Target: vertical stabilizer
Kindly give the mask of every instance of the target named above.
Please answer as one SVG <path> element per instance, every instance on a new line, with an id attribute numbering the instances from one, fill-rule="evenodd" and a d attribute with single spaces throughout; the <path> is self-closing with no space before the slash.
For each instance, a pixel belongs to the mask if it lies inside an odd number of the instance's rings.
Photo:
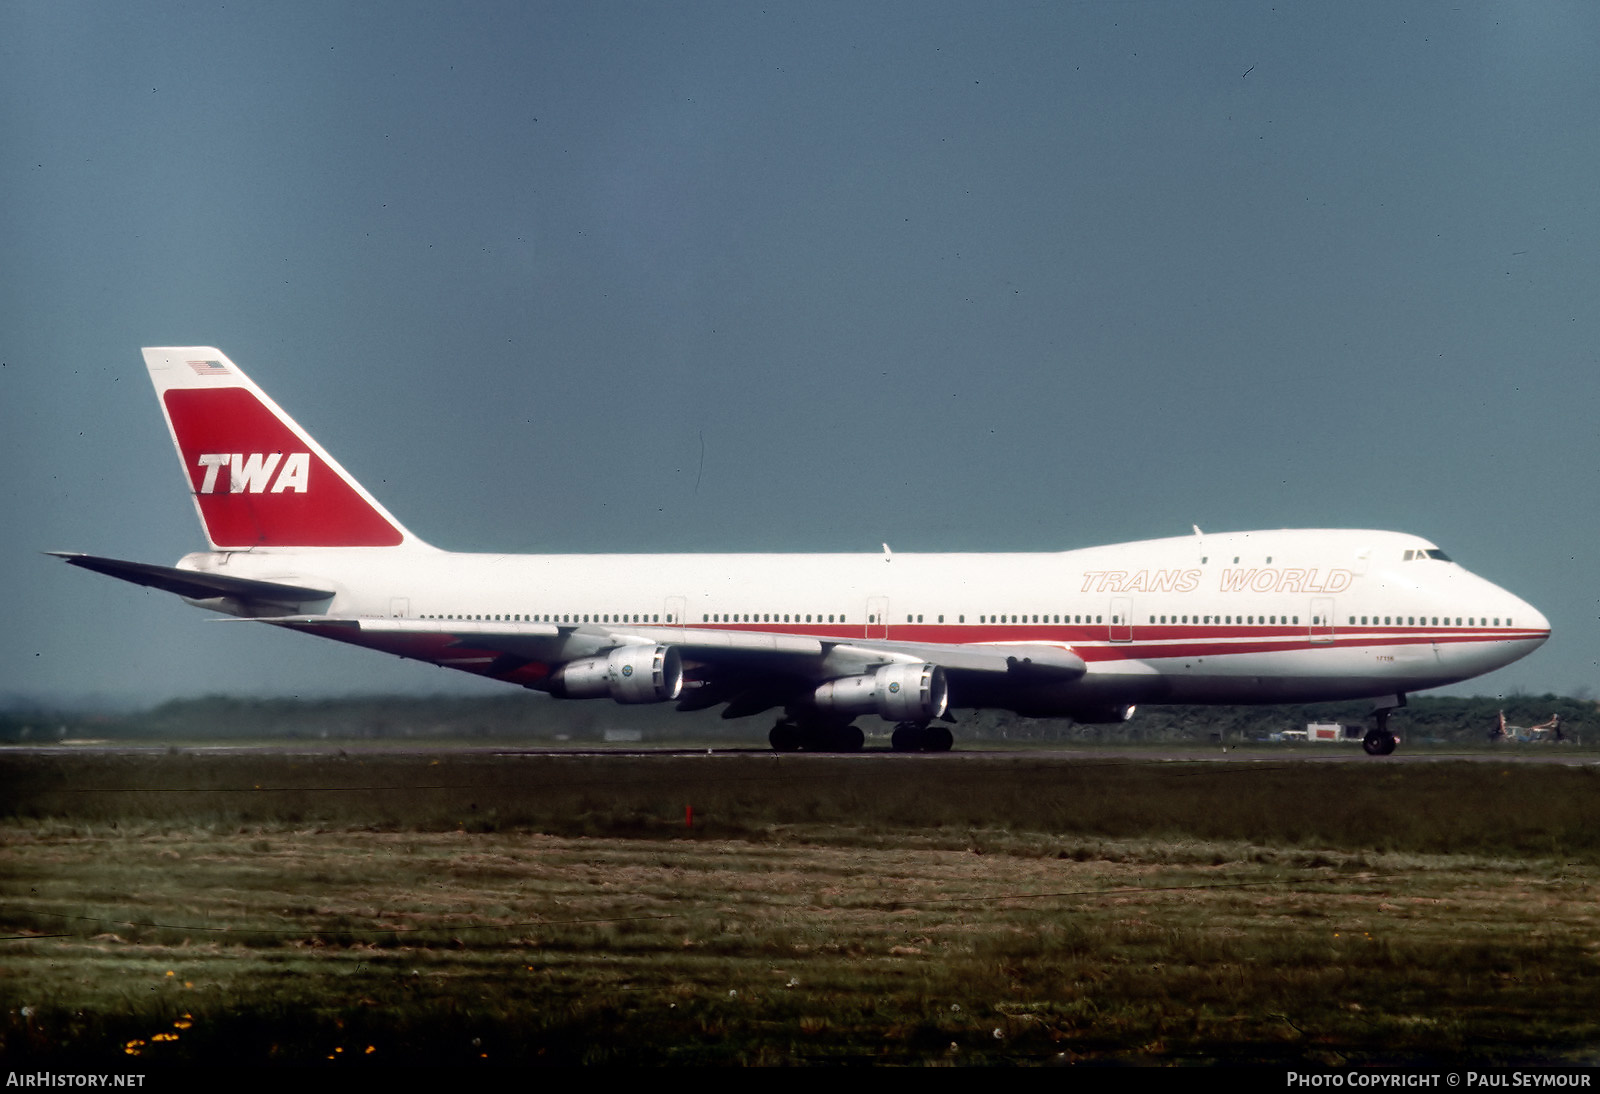
<path id="1" fill-rule="evenodd" d="M 214 549 L 337 547 L 424 547 L 318 444 L 219 350 L 209 347 L 144 348 L 143 355 L 178 453 L 205 533 Z"/>

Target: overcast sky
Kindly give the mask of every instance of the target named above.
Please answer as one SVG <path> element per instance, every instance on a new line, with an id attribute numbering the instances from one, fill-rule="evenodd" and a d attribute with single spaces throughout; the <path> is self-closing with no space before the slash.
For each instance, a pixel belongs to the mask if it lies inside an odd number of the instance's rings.
<path id="1" fill-rule="evenodd" d="M 165 563 L 204 546 L 138 352 L 142 345 L 215 344 L 242 366 L 417 534 L 443 548 L 492 551 L 1051 550 L 1188 533 L 1278 527 L 1372 527 L 1415 532 L 1546 612 L 1555 637 L 1532 657 L 1456 692 L 1599 690 L 1594 491 L 1600 443 L 1600 5 L 1340 3 L 271 4 L 6 2 L 0 4 L 0 554 L 11 623 L 0 638 L 0 694 L 154 700 L 225 690 L 274 695 L 504 687 L 205 613 L 38 554 L 62 548 Z"/>

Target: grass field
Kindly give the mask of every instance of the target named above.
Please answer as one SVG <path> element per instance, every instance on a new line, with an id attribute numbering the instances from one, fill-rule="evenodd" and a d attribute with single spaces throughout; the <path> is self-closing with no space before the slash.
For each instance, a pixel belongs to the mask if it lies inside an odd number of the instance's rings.
<path id="1" fill-rule="evenodd" d="M 1102 1061 L 1307 1063 L 1592 1061 L 1600 1044 L 1600 777 L 1587 768 L 1485 763 L 1369 764 L 1074 762 L 1024 753 L 993 757 L 552 756 L 470 753 L 257 755 L 157 753 L 0 757 L 3 1056 L 15 1066 L 71 1062 L 76 1069 L 174 1063 L 985 1063 Z"/>

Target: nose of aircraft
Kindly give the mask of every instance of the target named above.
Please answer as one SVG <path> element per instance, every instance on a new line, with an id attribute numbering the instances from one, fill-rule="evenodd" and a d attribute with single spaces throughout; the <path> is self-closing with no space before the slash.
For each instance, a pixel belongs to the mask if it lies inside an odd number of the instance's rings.
<path id="1" fill-rule="evenodd" d="M 1530 604 L 1513 594 L 1502 590 L 1507 618 L 1508 628 L 1495 644 L 1499 651 L 1497 659 L 1503 665 L 1508 665 L 1529 655 L 1545 643 L 1550 635 L 1550 624 L 1546 616 Z"/>
<path id="2" fill-rule="evenodd" d="M 1452 591 L 1476 602 L 1479 616 L 1497 616 L 1493 622 L 1498 629 L 1504 623 L 1506 631 L 1502 637 L 1517 644 L 1515 657 L 1523 656 L 1537 648 L 1549 639 L 1551 627 L 1548 619 L 1542 612 L 1510 591 L 1468 571 L 1458 569 L 1456 577 L 1465 579 L 1467 585 L 1454 587 Z M 1480 625 L 1488 622 L 1487 617 L 1479 620 Z"/>
<path id="3" fill-rule="evenodd" d="M 1550 636 L 1550 624 L 1546 616 L 1526 601 L 1516 598 L 1515 603 L 1516 619 L 1519 630 L 1524 628 L 1523 620 L 1527 621 L 1526 629 L 1531 632 L 1529 636 L 1534 643 L 1528 647 L 1530 651 L 1545 642 Z"/>
<path id="4" fill-rule="evenodd" d="M 1496 627 L 1491 641 L 1478 647 L 1472 657 L 1479 658 L 1477 673 L 1490 671 L 1507 666 L 1531 654 L 1548 640 L 1550 633 L 1550 623 L 1543 614 L 1531 605 L 1503 589 L 1498 589 L 1498 594 L 1493 601 L 1504 614 L 1494 620 Z M 1480 623 L 1488 622 L 1488 618 L 1483 618 Z"/>

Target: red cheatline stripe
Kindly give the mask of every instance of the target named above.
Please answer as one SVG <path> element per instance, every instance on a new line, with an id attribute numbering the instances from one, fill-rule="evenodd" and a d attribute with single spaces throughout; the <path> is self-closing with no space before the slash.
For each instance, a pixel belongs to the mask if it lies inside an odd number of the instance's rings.
<path id="1" fill-rule="evenodd" d="M 1111 641 L 1112 627 L 1080 625 L 1033 625 L 891 624 L 888 640 L 988 647 L 1002 653 L 1007 643 L 1019 642 L 1054 645 L 1073 650 L 1086 661 L 1100 663 L 1193 657 L 1221 658 L 1273 653 L 1426 646 L 1495 645 L 1546 639 L 1547 631 L 1528 629 L 1463 628 L 1459 630 L 1384 627 L 1359 629 L 1336 628 L 1332 637 L 1310 635 L 1308 627 L 1186 626 L 1134 625 L 1134 642 Z M 439 635 L 365 637 L 341 633 L 328 636 L 461 667 L 481 656 L 483 665 L 494 661 L 493 647 L 474 647 L 469 638 L 459 643 L 450 638 L 447 622 L 443 621 Z M 863 625 L 817 625 L 769 623 L 689 624 L 690 629 L 792 634 L 837 641 L 881 641 L 882 628 L 874 626 L 875 635 L 863 636 Z"/>
<path id="2" fill-rule="evenodd" d="M 1174 643 L 1186 650 L 1199 643 L 1219 644 L 1222 650 L 1234 652 L 1260 643 L 1289 644 L 1312 649 L 1333 646 L 1436 643 L 1444 644 L 1515 641 L 1546 638 L 1548 631 L 1524 628 L 1463 627 L 1447 629 L 1428 627 L 1333 627 L 1331 641 L 1322 627 L 1314 634 L 1309 626 L 1175 625 L 1134 624 L 1131 629 L 1136 642 L 1115 642 L 1119 646 Z M 730 623 L 688 623 L 689 629 L 737 632 L 775 633 L 842 641 L 882 640 L 960 645 L 1029 642 L 1070 646 L 1074 649 L 1111 642 L 1113 631 L 1127 633 L 1130 628 L 1103 625 L 1029 624 L 890 624 L 887 629 L 880 625 L 843 625 L 789 624 L 772 622 Z"/>

